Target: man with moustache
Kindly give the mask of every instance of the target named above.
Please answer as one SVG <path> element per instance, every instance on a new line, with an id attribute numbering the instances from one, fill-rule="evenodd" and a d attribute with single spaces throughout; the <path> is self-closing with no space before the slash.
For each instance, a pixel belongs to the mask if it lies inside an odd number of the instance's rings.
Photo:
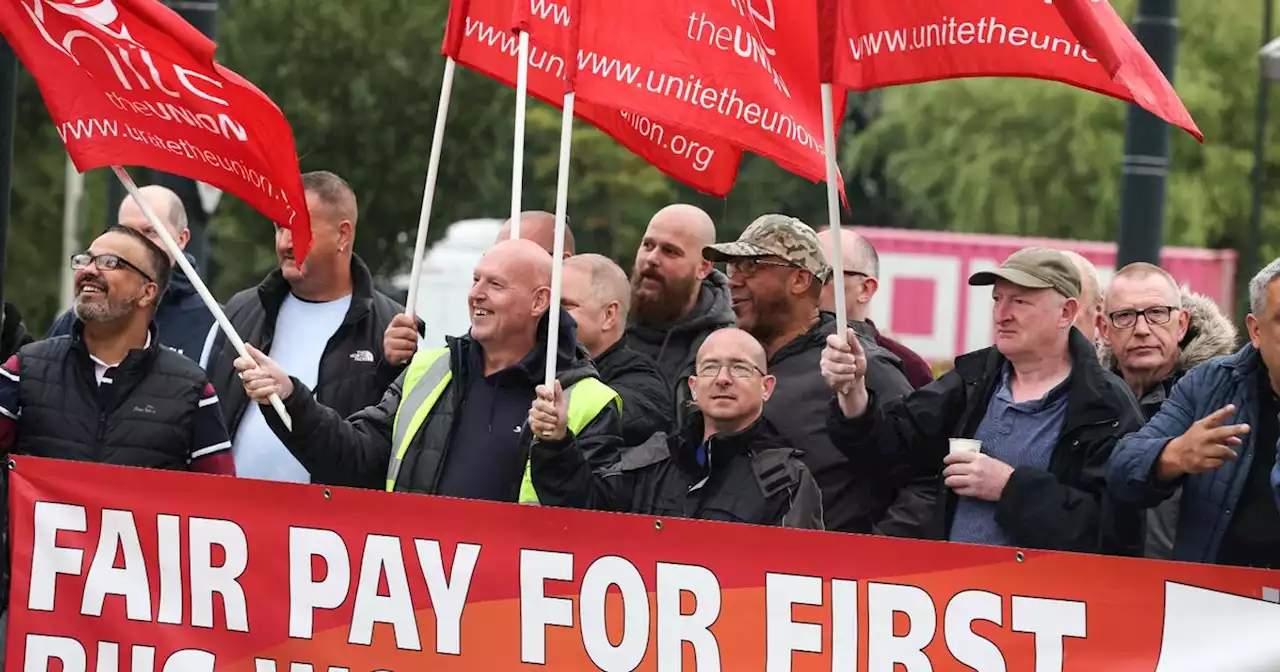
<path id="1" fill-rule="evenodd" d="M 827 530 L 867 533 L 875 531 L 907 537 L 927 506 L 916 501 L 930 494 L 926 487 L 906 494 L 900 506 L 890 509 L 906 484 L 903 480 L 884 479 L 874 482 L 855 473 L 844 456 L 830 443 L 826 425 L 830 392 L 820 373 L 819 362 L 827 336 L 838 332 L 834 314 L 819 310 L 822 289 L 830 275 L 830 267 L 815 231 L 798 219 L 778 214 L 766 214 L 755 220 L 735 242 L 707 246 L 703 253 L 708 260 L 726 262 L 730 293 L 738 325 L 757 339 L 767 355 L 768 371 L 777 378 L 777 389 L 764 408 L 765 415 L 792 445 L 804 451 L 802 458 L 822 489 Z M 870 383 L 883 398 L 897 398 L 911 391 L 897 357 L 867 339 L 865 346 L 871 354 Z"/>
<path id="2" fill-rule="evenodd" d="M 358 208 L 355 194 L 345 181 L 333 173 L 321 171 L 303 174 L 303 184 L 312 227 L 312 247 L 302 266 L 294 260 L 291 231 L 277 226 L 275 242 L 279 266 L 256 287 L 237 293 L 227 305 L 226 314 L 244 341 L 271 355 L 340 415 L 350 414 L 376 402 L 403 370 L 406 360 L 390 361 L 384 352 L 386 332 L 403 307 L 375 289 L 369 269 L 354 252 Z M 250 404 L 234 366 L 238 354 L 219 330 L 213 338 L 206 368 L 224 403 L 224 416 L 233 437 L 238 475 L 267 480 L 308 483 L 313 475 L 290 453 L 269 428 L 263 410 L 256 404 Z"/>
<path id="3" fill-rule="evenodd" d="M 662 208 L 650 221 L 636 254 L 631 280 L 631 324 L 626 331 L 631 347 L 653 358 L 671 386 L 675 397 L 678 423 L 690 405 L 687 379 L 694 374 L 694 362 L 697 349 L 710 332 L 735 323 L 725 275 L 714 269 L 712 262 L 703 258 L 702 248 L 715 243 L 715 225 L 708 214 L 692 205 L 676 204 Z"/>

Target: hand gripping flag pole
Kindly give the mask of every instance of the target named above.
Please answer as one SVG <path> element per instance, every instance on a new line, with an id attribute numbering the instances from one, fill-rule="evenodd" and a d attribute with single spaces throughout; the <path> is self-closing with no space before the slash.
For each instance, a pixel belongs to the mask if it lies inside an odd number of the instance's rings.
<path id="1" fill-rule="evenodd" d="M 164 246 L 192 283 L 198 294 L 215 318 L 220 327 L 242 358 L 251 359 L 244 343 L 220 306 L 168 230 L 162 223 L 123 166 L 119 165 L 112 165 L 112 170 L 139 207 L 152 228 L 160 237 Z M 288 430 L 292 432 L 292 421 L 279 396 L 273 393 L 270 398 L 271 405 L 275 410 Z"/>

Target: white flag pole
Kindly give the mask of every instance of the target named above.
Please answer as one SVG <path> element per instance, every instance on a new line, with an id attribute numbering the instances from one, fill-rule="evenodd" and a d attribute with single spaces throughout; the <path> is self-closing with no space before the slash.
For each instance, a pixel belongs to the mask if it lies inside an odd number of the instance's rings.
<path id="1" fill-rule="evenodd" d="M 250 358 L 244 343 L 217 302 L 172 236 L 151 207 L 123 166 L 113 165 L 112 170 L 135 201 L 154 230 L 160 237 L 165 247 L 192 283 L 197 292 L 241 357 Z M 271 405 L 276 411 L 287 429 L 292 432 L 292 423 L 291 418 L 278 395 L 273 394 L 270 398 Z"/>
<path id="2" fill-rule="evenodd" d="M 84 189 L 84 176 L 76 168 L 69 155 L 66 160 L 62 242 L 63 258 L 67 259 L 80 251 L 80 214 Z M 74 299 L 74 272 L 65 263 L 61 281 L 61 298 L 64 305 L 69 305 Z"/>
<path id="3" fill-rule="evenodd" d="M 456 69 L 456 61 L 449 56 L 446 61 L 436 118 L 432 146 L 430 151 L 428 167 L 413 256 L 406 307 L 406 314 L 412 319 L 416 314 L 416 305 L 424 262 L 425 250 L 439 169 L 439 165 L 451 96 L 452 85 Z"/>
<path id="4" fill-rule="evenodd" d="M 556 201 L 552 279 L 549 313 L 545 383 L 549 390 L 553 388 L 556 376 L 562 283 L 565 231 L 566 227 L 568 182 L 570 166 L 570 154 L 574 114 L 574 92 L 567 92 L 564 97 Z"/>
<path id="5" fill-rule="evenodd" d="M 839 182 L 839 171 L 836 155 L 836 145 L 832 85 L 824 82 L 821 86 L 826 159 L 828 219 L 832 235 L 833 254 L 831 254 L 832 278 L 834 285 L 834 305 L 837 321 L 837 334 L 843 335 L 848 327 L 845 297 L 843 250 L 841 238 L 842 230 L 840 217 L 838 188 Z"/>
<path id="6" fill-rule="evenodd" d="M 516 112 L 514 134 L 512 192 L 511 201 L 511 239 L 520 239 L 520 221 L 524 160 L 525 124 L 527 101 L 529 45 L 529 33 L 522 30 L 519 35 L 516 94 Z"/>

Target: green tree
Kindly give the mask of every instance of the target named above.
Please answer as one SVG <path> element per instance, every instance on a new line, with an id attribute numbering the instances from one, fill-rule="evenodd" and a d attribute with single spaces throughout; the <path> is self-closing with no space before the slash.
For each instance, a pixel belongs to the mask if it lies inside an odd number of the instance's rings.
<path id="1" fill-rule="evenodd" d="M 971 79 L 885 89 L 881 114 L 863 133 L 846 140 L 844 157 L 854 166 L 882 165 L 909 207 L 908 217 L 930 228 L 1114 241 L 1119 213 L 1119 186 L 1126 105 L 1120 101 L 1060 84 L 1035 80 Z M 1165 244 L 1243 249 L 1247 242 L 1257 75 L 1257 3 L 1245 0 L 1224 0 L 1212 3 L 1180 3 L 1180 39 L 1174 83 L 1183 101 L 1207 138 L 1203 146 L 1181 131 L 1174 130 L 1165 227 Z M 1272 241 L 1280 230 L 1280 195 L 1275 190 L 1275 159 L 1272 155 L 1263 240 Z M 1265 259 L 1280 253 L 1280 245 L 1270 241 L 1263 246 Z M 1132 13 L 1133 1 L 1116 2 L 1123 17 Z M 1270 120 L 1270 137 L 1280 130 L 1280 119 Z"/>

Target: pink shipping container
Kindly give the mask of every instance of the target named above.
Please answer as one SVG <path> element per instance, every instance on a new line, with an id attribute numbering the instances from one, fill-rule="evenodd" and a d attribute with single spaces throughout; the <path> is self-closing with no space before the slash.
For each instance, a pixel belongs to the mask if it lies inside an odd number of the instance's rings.
<path id="1" fill-rule="evenodd" d="M 880 289 L 872 302 L 871 319 L 882 329 L 930 361 L 947 361 L 959 354 L 989 346 L 992 341 L 991 287 L 970 287 L 966 281 L 972 273 L 997 267 L 1008 255 L 1025 246 L 1043 246 L 1076 251 L 1096 265 L 1104 288 L 1115 271 L 1117 245 L 1111 243 L 867 227 L 855 228 L 876 247 L 880 260 Z M 1162 266 L 1191 290 L 1212 298 L 1230 316 L 1233 310 L 1236 257 L 1235 251 L 1168 247 L 1162 249 Z"/>

